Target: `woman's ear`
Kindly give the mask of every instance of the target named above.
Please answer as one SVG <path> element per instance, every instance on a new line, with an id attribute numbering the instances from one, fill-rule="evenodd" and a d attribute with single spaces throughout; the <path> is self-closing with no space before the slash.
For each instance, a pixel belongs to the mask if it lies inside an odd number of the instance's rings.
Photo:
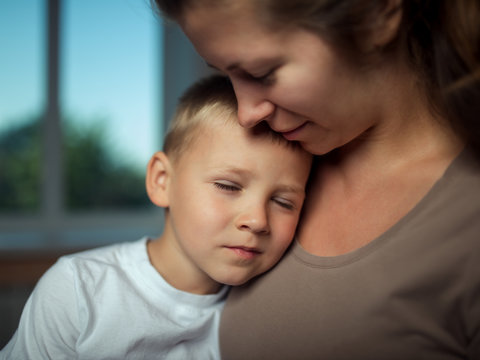
<path id="1" fill-rule="evenodd" d="M 371 50 L 382 48 L 390 43 L 394 40 L 398 33 L 403 14 L 402 7 L 402 0 L 384 0 L 384 6 L 376 12 L 373 17 L 373 24 L 370 36 L 368 36 L 368 44 L 365 45 Z"/>
<path id="2" fill-rule="evenodd" d="M 165 208 L 169 206 L 168 190 L 169 182 L 172 170 L 170 162 L 167 155 L 163 152 L 156 152 L 151 158 L 147 166 L 146 181 L 146 187 L 147 193 L 151 201 L 157 206 Z"/>

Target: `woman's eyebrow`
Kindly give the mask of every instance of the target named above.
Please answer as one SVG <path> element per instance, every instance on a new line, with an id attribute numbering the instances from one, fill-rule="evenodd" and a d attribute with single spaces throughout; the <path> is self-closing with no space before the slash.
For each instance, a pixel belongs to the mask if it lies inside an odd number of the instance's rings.
<path id="1" fill-rule="evenodd" d="M 219 70 L 217 67 L 205 61 L 205 64 L 210 68 L 212 68 L 216 70 Z"/>
<path id="2" fill-rule="evenodd" d="M 280 60 L 275 60 L 275 59 L 268 56 L 264 56 L 257 59 L 250 61 L 246 61 L 245 64 L 249 66 L 257 66 L 262 64 L 266 62 L 271 62 L 275 61 L 280 62 Z M 239 69 L 244 71 L 244 67 L 242 66 L 240 62 L 237 61 L 227 66 L 226 69 L 228 71 L 239 70 Z M 205 61 L 206 65 L 209 67 L 219 71 L 223 71 L 218 68 L 212 64 L 209 63 Z"/>
<path id="3" fill-rule="evenodd" d="M 240 68 L 240 67 L 239 63 L 235 63 L 230 65 L 225 69 L 230 71 L 233 70 Z M 205 62 L 207 66 L 218 71 L 222 71 L 220 69 L 213 65 L 207 62 Z"/>

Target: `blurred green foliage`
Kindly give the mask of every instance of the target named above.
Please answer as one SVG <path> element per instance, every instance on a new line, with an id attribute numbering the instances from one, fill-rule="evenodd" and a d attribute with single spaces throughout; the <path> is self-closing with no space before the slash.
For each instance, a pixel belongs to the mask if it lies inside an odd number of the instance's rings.
<path id="1" fill-rule="evenodd" d="M 109 151 L 105 139 L 105 130 L 102 126 L 78 127 L 69 122 L 64 122 L 63 159 L 64 180 L 65 188 L 65 208 L 69 211 L 84 211 L 89 210 L 145 208 L 151 206 L 145 191 L 144 180 L 145 172 L 116 157 Z M 0 212 L 4 213 L 21 212 L 34 212 L 40 209 L 41 204 L 42 164 L 43 159 L 41 131 L 41 122 L 37 118 L 15 127 L 8 128 L 0 133 Z"/>
<path id="2" fill-rule="evenodd" d="M 19 126 L 10 128 L 0 134 L 0 212 L 16 212 L 20 211 L 31 212 L 39 209 L 40 205 L 41 181 L 41 141 L 38 121 L 33 120 Z"/>

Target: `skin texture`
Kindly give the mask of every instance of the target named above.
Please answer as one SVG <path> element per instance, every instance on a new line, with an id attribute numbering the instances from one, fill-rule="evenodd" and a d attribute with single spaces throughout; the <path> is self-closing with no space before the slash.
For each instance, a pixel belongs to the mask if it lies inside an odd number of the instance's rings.
<path id="1" fill-rule="evenodd" d="M 272 267 L 281 257 L 293 238 L 305 194 L 305 187 L 310 169 L 311 155 L 302 150 L 289 148 L 286 144 L 274 143 L 271 139 L 252 136 L 250 131 L 234 123 L 218 125 L 208 131 L 203 131 L 191 148 L 172 164 L 163 152 L 154 155 L 149 163 L 147 179 L 147 188 L 150 197 L 155 204 L 168 208 L 164 234 L 148 245 L 152 263 L 170 284 L 181 290 L 202 294 L 217 292 L 220 283 L 239 285 Z"/>
<path id="2" fill-rule="evenodd" d="M 410 211 L 426 194 L 461 150 L 463 144 L 439 116 L 432 111 L 419 81 L 409 67 L 401 50 L 367 70 L 357 67 L 346 61 L 325 41 L 318 35 L 301 28 L 290 28 L 273 31 L 262 23 L 248 7 L 192 7 L 183 14 L 180 25 L 199 53 L 208 63 L 231 78 L 238 100 L 238 116 L 240 124 L 248 128 L 264 120 L 274 130 L 283 134 L 286 139 L 299 141 L 303 148 L 316 155 L 325 155 L 313 178 L 298 236 L 299 241 L 306 250 L 316 255 L 333 256 L 345 253 L 364 245 L 383 233 Z M 367 49 L 384 45 L 395 35 L 401 15 L 400 11 L 397 15 L 379 22 L 382 27 L 362 44 Z"/>
<path id="3" fill-rule="evenodd" d="M 323 154 L 350 141 L 361 133 L 378 124 L 375 114 L 365 114 L 365 109 L 376 108 L 373 93 L 380 90 L 380 86 L 373 75 L 357 71 L 339 59 L 327 43 L 313 33 L 298 29 L 283 32 L 271 31 L 260 24 L 255 16 L 241 15 L 220 10 L 199 8 L 186 13 L 183 29 L 201 55 L 207 62 L 230 77 L 234 86 L 239 105 L 238 117 L 241 125 L 248 128 L 265 119 L 272 129 L 283 134 L 287 139 L 299 141 L 305 149 L 315 154 Z M 213 17 L 217 21 L 211 22 L 206 21 L 206 17 Z"/>

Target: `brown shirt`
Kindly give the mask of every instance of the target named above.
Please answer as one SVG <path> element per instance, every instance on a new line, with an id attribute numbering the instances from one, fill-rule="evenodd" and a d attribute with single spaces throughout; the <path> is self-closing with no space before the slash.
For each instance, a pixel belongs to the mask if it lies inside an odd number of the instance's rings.
<path id="1" fill-rule="evenodd" d="M 444 175 L 417 206 L 388 231 L 362 248 L 341 256 L 331 257 L 318 257 L 308 253 L 295 242 L 282 261 L 271 271 L 254 281 L 232 290 L 222 316 L 220 332 L 220 346 L 223 359 L 306 359 L 345 360 L 480 359 L 480 168 L 465 150 L 450 166 Z"/>

